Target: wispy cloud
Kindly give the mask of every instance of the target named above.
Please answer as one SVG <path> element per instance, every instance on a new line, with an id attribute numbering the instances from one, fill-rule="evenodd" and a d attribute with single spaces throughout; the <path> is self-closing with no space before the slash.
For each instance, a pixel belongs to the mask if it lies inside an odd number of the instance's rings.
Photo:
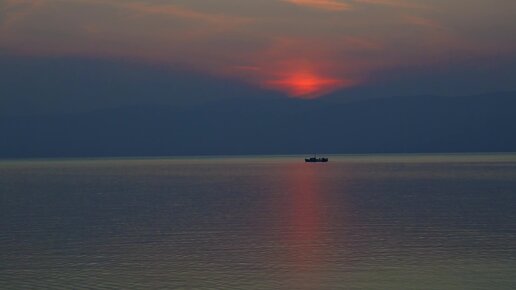
<path id="1" fill-rule="evenodd" d="M 166 15 L 174 17 L 178 17 L 191 20 L 223 24 L 221 23 L 241 24 L 251 22 L 251 19 L 241 17 L 225 15 L 222 14 L 208 13 L 198 11 L 171 4 L 150 4 L 143 2 L 120 2 L 112 2 L 109 4 L 122 8 L 129 9 L 138 13 L 149 15 Z"/>
<path id="2" fill-rule="evenodd" d="M 350 10 L 352 6 L 348 3 L 346 3 L 334 0 L 283 0 L 285 1 L 295 5 L 303 6 L 311 8 L 319 9 L 329 11 L 339 11 Z"/>
<path id="3" fill-rule="evenodd" d="M 159 4 L 136 0 L 132 1 L 100 0 L 74 0 L 73 2 L 65 0 L 5 0 L 4 5 L 0 4 L 0 7 L 5 6 L 4 9 L 12 21 L 17 20 L 22 17 L 27 16 L 36 9 L 44 9 L 57 4 L 68 4 L 83 5 L 99 7 L 110 7 L 125 10 L 129 10 L 142 15 L 161 15 L 197 21 L 213 23 L 224 23 L 241 24 L 252 21 L 251 19 L 237 16 L 203 12 L 177 5 L 171 4 Z"/>
<path id="4" fill-rule="evenodd" d="M 418 16 L 411 15 L 407 15 L 403 17 L 403 20 L 407 23 L 418 26 L 434 29 L 444 29 L 444 27 L 438 22 L 432 19 L 427 18 Z"/>
<path id="5" fill-rule="evenodd" d="M 6 0 L 2 3 L 0 3 L 0 29 L 6 29 L 14 23 L 19 20 L 27 16 L 35 9 L 44 2 L 40 0 Z"/>
<path id="6" fill-rule="evenodd" d="M 368 4 L 373 5 L 378 5 L 394 7 L 398 8 L 417 9 L 422 9 L 429 8 L 425 5 L 424 5 L 417 3 L 401 0 L 352 0 L 356 3 Z"/>

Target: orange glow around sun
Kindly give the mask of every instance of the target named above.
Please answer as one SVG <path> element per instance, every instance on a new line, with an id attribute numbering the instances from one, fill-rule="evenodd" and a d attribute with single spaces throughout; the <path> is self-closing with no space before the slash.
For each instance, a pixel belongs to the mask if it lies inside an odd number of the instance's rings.
<path id="1" fill-rule="evenodd" d="M 266 82 L 265 87 L 285 92 L 292 97 L 310 99 L 316 98 L 335 90 L 353 85 L 354 81 L 331 78 L 322 76 L 315 73 L 307 71 L 301 71 L 288 74 L 286 74 L 278 79 Z"/>
<path id="2" fill-rule="evenodd" d="M 359 85 L 362 81 L 362 74 L 364 64 L 346 57 L 346 65 L 342 64 L 343 59 L 341 55 L 335 52 L 333 46 L 319 38 L 307 39 L 287 37 L 277 37 L 267 47 L 249 55 L 243 65 L 239 65 L 232 73 L 236 78 L 244 78 L 252 84 L 258 85 L 264 88 L 281 92 L 292 98 L 309 99 L 315 99 L 336 91 Z"/>

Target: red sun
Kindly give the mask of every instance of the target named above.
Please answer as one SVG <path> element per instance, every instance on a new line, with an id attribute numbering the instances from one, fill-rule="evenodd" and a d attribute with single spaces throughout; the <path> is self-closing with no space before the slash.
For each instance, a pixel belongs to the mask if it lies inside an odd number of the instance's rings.
<path id="1" fill-rule="evenodd" d="M 349 86 L 353 84 L 353 82 L 349 80 L 344 80 L 331 78 L 320 76 L 314 73 L 305 71 L 301 71 L 290 74 L 286 74 L 277 80 L 267 81 L 266 87 L 282 91 L 293 97 L 311 99 L 319 97 L 325 94 L 341 88 Z"/>

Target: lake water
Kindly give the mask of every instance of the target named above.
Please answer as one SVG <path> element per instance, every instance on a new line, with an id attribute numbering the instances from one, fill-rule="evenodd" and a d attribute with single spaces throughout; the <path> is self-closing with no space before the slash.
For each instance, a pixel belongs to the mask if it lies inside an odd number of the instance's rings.
<path id="1" fill-rule="evenodd" d="M 113 289 L 490 289 L 516 289 L 516 154 L 497 154 L 493 155 L 403 155 L 331 156 L 328 164 L 304 164 L 302 156 L 272 157 L 66 160 L 0 161 L 0 289 L 31 289 L 35 288 L 72 289 L 94 288 Z"/>

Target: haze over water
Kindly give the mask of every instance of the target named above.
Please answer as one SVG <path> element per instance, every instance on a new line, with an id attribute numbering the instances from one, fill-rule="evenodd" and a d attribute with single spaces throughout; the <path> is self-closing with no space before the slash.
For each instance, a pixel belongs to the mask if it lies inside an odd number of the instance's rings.
<path id="1" fill-rule="evenodd" d="M 302 157 L 270 157 L 70 160 L 0 161 L 0 289 L 56 288 L 69 289 L 95 288 L 146 289 L 152 288 L 221 289 L 515 289 L 516 283 L 516 154 L 498 154 L 494 155 L 400 155 L 330 156 L 329 164 L 304 164 Z"/>

